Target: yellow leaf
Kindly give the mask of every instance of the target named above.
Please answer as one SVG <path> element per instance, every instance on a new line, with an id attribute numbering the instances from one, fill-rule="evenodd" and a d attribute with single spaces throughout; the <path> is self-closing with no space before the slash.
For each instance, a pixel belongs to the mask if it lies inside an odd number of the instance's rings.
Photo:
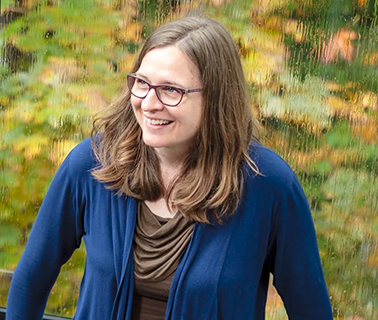
<path id="1" fill-rule="evenodd" d="M 67 155 L 78 143 L 77 141 L 71 140 L 62 140 L 55 142 L 52 146 L 52 148 L 50 154 L 50 158 L 52 162 L 59 166 Z"/>
<path id="2" fill-rule="evenodd" d="M 28 160 L 30 160 L 36 157 L 40 152 L 42 148 L 48 145 L 48 137 L 37 135 L 32 135 L 34 136 L 24 137 L 14 144 L 14 149 L 16 152 L 23 153 L 24 157 Z"/>
<path id="3" fill-rule="evenodd" d="M 137 22 L 132 22 L 126 25 L 122 25 L 119 34 L 119 38 L 126 42 L 134 42 L 139 43 L 142 39 L 142 32 L 143 26 L 141 23 Z"/>

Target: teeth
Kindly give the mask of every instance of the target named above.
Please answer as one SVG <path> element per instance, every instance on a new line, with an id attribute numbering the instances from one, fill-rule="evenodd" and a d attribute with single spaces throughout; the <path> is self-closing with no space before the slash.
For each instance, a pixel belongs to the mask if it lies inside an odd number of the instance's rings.
<path id="1" fill-rule="evenodd" d="M 147 119 L 149 118 L 146 119 L 147 123 L 149 123 L 155 125 L 164 125 L 170 123 L 170 121 L 164 120 L 163 120 Z"/>

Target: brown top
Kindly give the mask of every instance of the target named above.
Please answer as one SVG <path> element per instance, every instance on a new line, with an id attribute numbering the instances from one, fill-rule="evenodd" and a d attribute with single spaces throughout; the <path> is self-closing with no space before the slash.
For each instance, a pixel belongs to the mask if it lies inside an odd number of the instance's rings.
<path id="1" fill-rule="evenodd" d="M 194 224 L 186 219 L 178 213 L 172 218 L 164 218 L 153 214 L 144 202 L 140 201 L 134 236 L 134 247 L 133 245 L 135 283 L 132 316 L 131 320 L 153 320 L 164 319 L 165 311 L 171 283 L 176 269 L 189 243 L 192 233 Z"/>

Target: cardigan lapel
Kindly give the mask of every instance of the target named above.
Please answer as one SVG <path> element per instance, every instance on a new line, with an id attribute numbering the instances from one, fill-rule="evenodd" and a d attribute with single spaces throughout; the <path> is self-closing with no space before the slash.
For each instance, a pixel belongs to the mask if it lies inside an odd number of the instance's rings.
<path id="1" fill-rule="evenodd" d="M 165 320 L 192 319 L 199 319 L 204 320 L 217 318 L 218 292 L 219 281 L 226 256 L 228 245 L 235 226 L 233 222 L 234 218 L 229 218 L 223 226 L 215 222 L 211 225 L 200 223 L 196 223 L 193 231 L 192 238 L 186 251 L 175 273 L 170 290 L 165 318 Z"/>
<path id="2" fill-rule="evenodd" d="M 172 311 L 173 303 L 176 296 L 176 292 L 183 273 L 184 273 L 184 267 L 186 263 L 189 258 L 189 253 L 191 250 L 193 246 L 193 241 L 195 234 L 197 234 L 199 227 L 199 223 L 195 223 L 193 230 L 192 236 L 187 249 L 180 262 L 175 272 L 171 285 L 166 309 L 165 320 L 167 320 L 171 319 L 171 315 Z"/>
<path id="3" fill-rule="evenodd" d="M 125 236 L 122 266 L 121 279 L 118 285 L 117 293 L 113 305 L 112 315 L 111 320 L 122 320 L 129 319 L 131 315 L 134 280 L 134 273 L 132 253 L 132 245 L 137 213 L 137 200 L 130 197 L 127 197 L 125 201 L 126 205 L 124 212 L 126 215 Z"/>

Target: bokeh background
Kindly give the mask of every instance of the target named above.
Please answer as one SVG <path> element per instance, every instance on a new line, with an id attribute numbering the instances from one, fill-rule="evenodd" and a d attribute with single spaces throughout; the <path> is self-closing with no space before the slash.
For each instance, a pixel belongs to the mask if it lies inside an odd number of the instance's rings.
<path id="1" fill-rule="evenodd" d="M 231 32 L 239 48 L 250 90 L 251 108 L 262 123 L 263 143 L 280 154 L 295 170 L 304 188 L 312 210 L 317 232 L 321 257 L 336 320 L 378 320 L 378 165 L 378 5 L 375 0 L 73 0 L 2 0 L 0 23 L 0 307 L 6 307 L 10 279 L 22 252 L 42 200 L 55 171 L 71 148 L 90 135 L 92 116 L 104 109 L 121 90 L 139 47 L 147 35 L 161 23 L 187 15 L 204 15 L 221 21 Z M 70 317 L 74 312 L 85 260 L 84 248 L 80 248 L 64 267 L 50 297 L 46 313 Z M 267 320 L 287 319 L 282 303 L 275 290 L 271 287 L 267 309 Z"/>

